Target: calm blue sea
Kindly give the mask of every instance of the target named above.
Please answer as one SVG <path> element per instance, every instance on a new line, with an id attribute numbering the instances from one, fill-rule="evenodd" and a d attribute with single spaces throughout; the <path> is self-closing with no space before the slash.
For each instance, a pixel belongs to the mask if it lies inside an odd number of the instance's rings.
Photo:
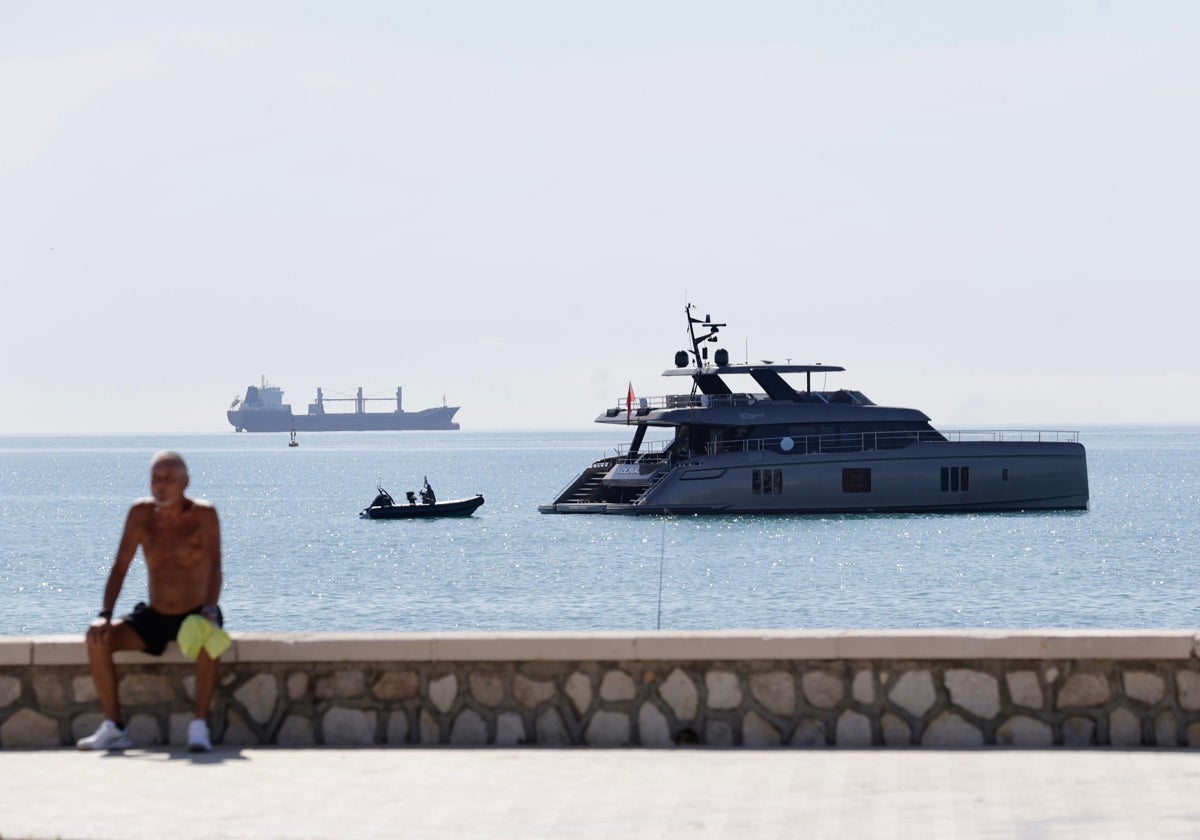
<path id="1" fill-rule="evenodd" d="M 535 507 L 552 499 L 583 466 L 627 441 L 623 430 L 555 432 L 326 433 L 303 436 L 298 449 L 287 448 L 287 436 L 225 433 L 195 436 L 0 437 L 0 635 L 79 633 L 96 612 L 128 504 L 146 494 L 148 458 L 160 448 L 179 449 L 191 463 L 192 495 L 215 502 L 223 525 L 226 623 L 234 630 L 377 631 L 612 629 L 1067 627 L 1174 628 L 1200 625 L 1200 426 L 1084 428 L 1090 471 L 1091 511 L 1047 514 L 652 518 L 540 515 Z M 357 518 L 380 483 L 399 499 L 427 475 L 441 499 L 484 493 L 487 503 L 470 519 L 376 522 Z M 138 558 L 117 607 L 122 613 L 145 596 L 145 570 Z"/>

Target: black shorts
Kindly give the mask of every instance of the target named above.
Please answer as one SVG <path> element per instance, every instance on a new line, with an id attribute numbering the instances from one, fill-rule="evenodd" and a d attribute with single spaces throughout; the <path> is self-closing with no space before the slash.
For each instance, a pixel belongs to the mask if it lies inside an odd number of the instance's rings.
<path id="1" fill-rule="evenodd" d="M 138 602 L 131 613 L 121 618 L 145 644 L 144 652 L 157 656 L 162 654 L 170 642 L 176 640 L 181 625 L 188 616 L 200 614 L 203 607 L 198 607 L 190 612 L 179 615 L 164 615 L 156 611 L 143 602 Z M 223 626 L 223 619 L 218 606 L 217 611 L 217 626 Z"/>

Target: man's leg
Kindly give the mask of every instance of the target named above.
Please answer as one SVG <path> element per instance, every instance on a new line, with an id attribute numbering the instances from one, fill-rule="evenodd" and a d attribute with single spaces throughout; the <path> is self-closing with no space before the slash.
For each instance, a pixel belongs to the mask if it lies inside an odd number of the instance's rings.
<path id="1" fill-rule="evenodd" d="M 196 677 L 196 708 L 195 715 L 196 719 L 207 721 L 208 714 L 218 678 L 219 665 L 218 660 L 211 658 L 205 649 L 201 649 L 197 658 Z"/>
<path id="2" fill-rule="evenodd" d="M 102 633 L 89 633 L 87 640 L 87 649 L 92 677 L 106 718 L 123 728 L 123 723 L 119 703 L 117 678 L 113 655 L 116 651 L 129 650 L 144 650 L 145 645 L 141 638 L 123 621 L 119 620 L 112 624 Z"/>
<path id="3" fill-rule="evenodd" d="M 188 749 L 192 752 L 209 752 L 212 748 L 207 722 L 208 715 L 218 676 L 218 661 L 214 659 L 202 648 L 197 656 L 196 681 L 196 716 L 188 725 Z"/>

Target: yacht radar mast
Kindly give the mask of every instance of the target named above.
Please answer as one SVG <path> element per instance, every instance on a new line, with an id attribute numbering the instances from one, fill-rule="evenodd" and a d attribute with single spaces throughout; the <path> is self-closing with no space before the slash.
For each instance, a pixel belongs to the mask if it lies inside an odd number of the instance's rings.
<path id="1" fill-rule="evenodd" d="M 689 338 L 692 348 L 690 352 L 698 372 L 706 366 L 708 355 L 708 348 L 700 346 L 706 342 L 718 342 L 717 335 L 721 327 L 728 326 L 724 323 L 713 323 L 709 314 L 702 320 L 690 314 L 695 305 L 688 303 L 685 307 L 688 323 Z M 685 367 L 687 363 L 687 351 L 682 351 L 676 354 L 676 367 Z M 702 329 L 710 331 L 697 337 L 697 324 L 702 325 Z M 692 392 L 694 395 L 698 389 L 698 382 L 693 381 Z M 717 361 L 719 365 L 724 363 L 718 353 Z"/>

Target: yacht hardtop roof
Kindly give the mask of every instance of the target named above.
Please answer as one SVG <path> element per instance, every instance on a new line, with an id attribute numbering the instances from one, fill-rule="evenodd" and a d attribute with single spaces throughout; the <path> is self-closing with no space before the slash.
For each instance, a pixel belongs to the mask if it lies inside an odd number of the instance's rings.
<path id="1" fill-rule="evenodd" d="M 772 400 L 796 400 L 805 392 L 811 392 L 811 374 L 844 371 L 843 367 L 828 365 L 800 365 L 764 363 L 758 364 L 705 366 L 700 368 L 679 368 L 666 370 L 663 376 L 691 376 L 696 386 L 702 393 L 710 395 L 722 395 L 734 393 L 722 377 L 731 374 L 742 374 L 751 376 Z M 787 382 L 781 373 L 806 373 L 806 384 L 804 392 L 800 392 Z"/>
<path id="2" fill-rule="evenodd" d="M 846 369 L 840 366 L 818 364 L 808 365 L 777 364 L 765 362 L 759 364 L 723 365 L 725 366 L 707 365 L 701 368 L 690 367 L 686 368 L 674 368 L 664 371 L 662 375 L 667 376 L 688 376 L 722 374 L 744 374 L 753 375 L 755 371 L 770 370 L 780 373 L 840 372 Z"/>

